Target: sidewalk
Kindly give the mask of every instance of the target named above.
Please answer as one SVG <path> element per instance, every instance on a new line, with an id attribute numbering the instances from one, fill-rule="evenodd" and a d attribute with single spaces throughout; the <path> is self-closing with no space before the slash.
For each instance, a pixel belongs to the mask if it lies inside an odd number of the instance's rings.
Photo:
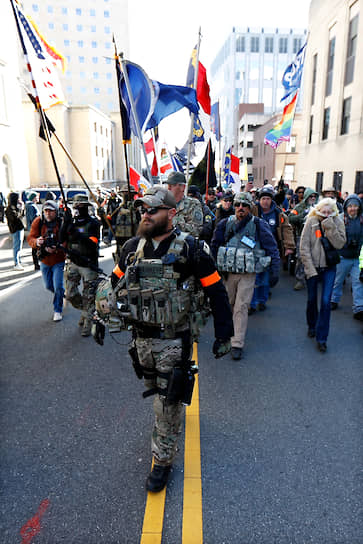
<path id="1" fill-rule="evenodd" d="M 12 244 L 12 238 L 10 234 L 6 223 L 0 223 L 0 291 L 14 285 L 20 281 L 26 280 L 41 275 L 39 271 L 35 272 L 32 257 L 31 249 L 25 239 L 21 253 L 21 261 L 24 271 L 15 271 L 14 266 Z M 28 231 L 25 231 L 24 238 L 28 235 Z"/>

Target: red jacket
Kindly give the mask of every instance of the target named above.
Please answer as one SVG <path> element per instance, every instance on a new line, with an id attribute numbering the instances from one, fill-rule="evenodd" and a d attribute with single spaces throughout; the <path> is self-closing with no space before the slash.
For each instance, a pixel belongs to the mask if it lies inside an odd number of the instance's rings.
<path id="1" fill-rule="evenodd" d="M 34 249 L 38 247 L 36 243 L 37 238 L 40 236 L 46 237 L 47 232 L 48 230 L 46 222 L 39 217 L 37 217 L 33 222 L 31 226 L 30 232 L 27 238 L 29 245 Z M 65 261 L 65 253 L 62 249 L 57 249 L 55 253 L 49 254 L 43 258 L 41 258 L 41 262 L 48 266 L 52 266 L 57 263 Z M 59 233 L 60 227 L 58 219 L 52 231 L 55 235 L 57 240 L 59 240 Z"/>

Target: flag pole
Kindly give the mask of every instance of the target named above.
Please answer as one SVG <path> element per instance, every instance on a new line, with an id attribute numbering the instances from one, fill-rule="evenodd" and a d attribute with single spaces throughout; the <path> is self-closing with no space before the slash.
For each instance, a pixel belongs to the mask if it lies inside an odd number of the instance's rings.
<path id="1" fill-rule="evenodd" d="M 118 57 L 116 42 L 113 34 L 114 52 L 116 75 L 118 92 L 119 100 L 121 123 L 121 130 L 122 128 L 122 112 L 121 114 L 122 99 L 120 91 L 118 75 L 117 70 L 117 64 L 121 72 L 121 68 L 119 56 Z M 123 135 L 123 147 L 125 160 L 126 172 L 127 185 L 128 193 L 128 202 L 130 203 L 132 202 L 131 195 L 130 176 L 128 159 L 128 155 L 127 144 L 124 138 L 124 133 Z M 132 234 L 135 235 L 134 217 L 133 216 L 132 210 L 130 210 L 131 228 Z"/>
<path id="2" fill-rule="evenodd" d="M 149 165 L 147 159 L 147 157 L 144 145 L 140 127 L 139 121 L 138 119 L 133 96 L 126 67 L 125 66 L 125 61 L 123 58 L 123 53 L 120 53 L 119 57 L 120 59 L 121 66 L 125 81 L 126 87 L 128 94 L 132 111 L 139 140 L 142 147 L 143 154 L 146 165 L 147 172 L 151 185 L 153 185 L 153 182 Z"/>
<path id="3" fill-rule="evenodd" d="M 25 59 L 28 71 L 31 78 L 32 85 L 35 95 L 36 106 L 38 113 L 39 111 L 42 126 L 46 139 L 55 171 L 58 183 L 65 206 L 67 209 L 67 201 L 64 192 L 62 183 L 54 153 L 49 134 L 48 125 L 46 121 L 44 112 L 40 103 L 37 89 L 35 80 L 33 76 L 32 70 L 28 55 L 24 41 L 21 31 L 17 13 L 16 12 L 13 0 L 10 0 L 21 45 L 22 49 Z"/>
<path id="4" fill-rule="evenodd" d="M 186 171 L 186 175 L 187 183 L 189 180 L 189 173 L 191 153 L 191 147 L 192 143 L 193 131 L 195 115 L 193 112 L 191 115 L 191 121 L 189 137 L 188 144 L 188 151 Z M 198 41 L 196 55 L 196 63 L 194 75 L 194 79 L 193 88 L 197 89 L 198 76 L 199 66 L 199 56 L 201 37 L 201 27 L 199 27 L 198 36 Z M 187 185 L 186 187 L 186 193 L 187 191 Z"/>
<path id="5" fill-rule="evenodd" d="M 207 151 L 208 155 L 207 156 L 207 166 L 206 181 L 205 198 L 205 202 L 207 205 L 207 198 L 209 182 L 209 178 L 210 160 L 210 155 L 211 139 L 209 139 L 207 146 Z"/>

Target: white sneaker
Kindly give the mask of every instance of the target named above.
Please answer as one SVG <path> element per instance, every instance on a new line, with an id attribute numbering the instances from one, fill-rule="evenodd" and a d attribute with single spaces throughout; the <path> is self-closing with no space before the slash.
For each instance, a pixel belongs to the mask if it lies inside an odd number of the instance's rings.
<path id="1" fill-rule="evenodd" d="M 14 270 L 19 271 L 23 271 L 24 269 L 21 264 L 18 264 L 14 266 Z"/>
<path id="2" fill-rule="evenodd" d="M 56 321 L 61 321 L 62 319 L 62 314 L 58 312 L 54 312 L 53 321 L 58 322 Z"/>

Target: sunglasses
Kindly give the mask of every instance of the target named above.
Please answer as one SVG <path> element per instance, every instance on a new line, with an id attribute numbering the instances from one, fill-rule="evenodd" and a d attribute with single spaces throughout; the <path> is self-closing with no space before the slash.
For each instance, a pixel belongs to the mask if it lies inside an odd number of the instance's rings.
<path id="1" fill-rule="evenodd" d="M 247 203 L 239 202 L 235 202 L 234 205 L 234 207 L 239 207 L 241 206 L 245 208 L 248 207 L 248 208 L 250 207 Z"/>
<path id="2" fill-rule="evenodd" d="M 149 215 L 153 215 L 157 214 L 159 210 L 168 210 L 172 208 L 162 207 L 153 207 L 147 208 L 141 207 L 139 210 L 142 215 L 146 213 Z"/>

